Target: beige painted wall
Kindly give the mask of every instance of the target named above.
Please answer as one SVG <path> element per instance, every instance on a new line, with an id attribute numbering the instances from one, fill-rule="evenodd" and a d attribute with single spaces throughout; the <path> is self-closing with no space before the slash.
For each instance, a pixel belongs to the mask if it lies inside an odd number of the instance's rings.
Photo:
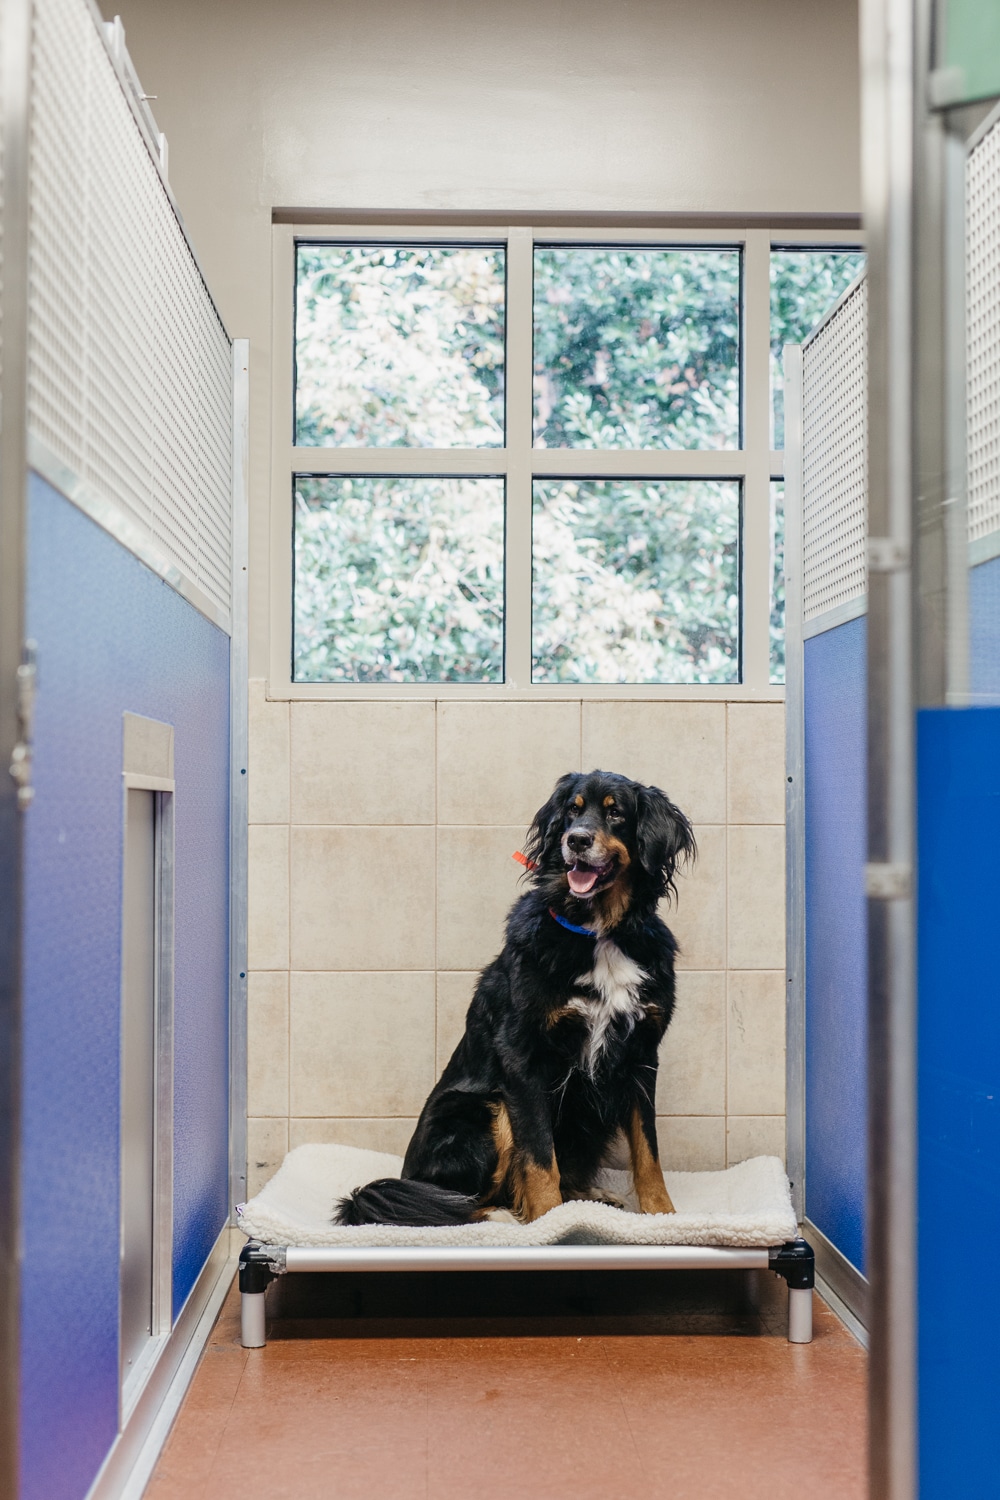
<path id="1" fill-rule="evenodd" d="M 477 968 L 496 951 L 518 872 L 510 857 L 556 773 L 597 763 L 661 784 L 695 819 L 702 857 L 669 920 L 684 946 L 677 1017 L 665 1043 L 660 1105 L 664 1159 L 677 1167 L 716 1166 L 783 1145 L 783 709 L 780 702 L 303 703 L 267 700 L 270 440 L 271 231 L 272 209 L 380 210 L 547 215 L 563 213 L 767 216 L 855 214 L 859 209 L 857 27 L 855 0 L 400 0 L 120 0 L 130 51 L 170 144 L 171 181 L 229 331 L 251 339 L 251 722 L 250 1189 L 271 1173 L 289 1143 L 338 1137 L 402 1149 L 413 1119 L 458 1031 Z"/>

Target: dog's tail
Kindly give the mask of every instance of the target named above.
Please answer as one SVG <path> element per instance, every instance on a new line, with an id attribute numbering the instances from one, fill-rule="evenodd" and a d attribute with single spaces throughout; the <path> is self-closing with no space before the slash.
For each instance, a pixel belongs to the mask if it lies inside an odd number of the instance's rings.
<path id="1" fill-rule="evenodd" d="M 355 1190 L 336 1204 L 333 1220 L 336 1225 L 357 1226 L 368 1224 L 385 1224 L 411 1227 L 422 1226 L 441 1226 L 470 1223 L 482 1216 L 482 1211 L 476 1199 L 431 1183 L 416 1180 L 389 1178 L 374 1181 Z"/>

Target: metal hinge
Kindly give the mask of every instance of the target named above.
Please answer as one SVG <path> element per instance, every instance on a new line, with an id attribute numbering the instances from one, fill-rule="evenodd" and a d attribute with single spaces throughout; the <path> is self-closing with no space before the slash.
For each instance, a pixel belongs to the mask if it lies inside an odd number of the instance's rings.
<path id="1" fill-rule="evenodd" d="M 867 541 L 867 554 L 868 568 L 870 572 L 883 573 L 901 570 L 910 567 L 910 549 L 908 543 L 899 541 L 890 537 L 869 537 Z"/>
<path id="2" fill-rule="evenodd" d="M 19 810 L 26 810 L 33 799 L 34 789 L 31 783 L 33 718 L 37 675 L 36 664 L 36 643 L 28 640 L 24 647 L 21 664 L 17 671 L 19 738 L 13 749 L 9 771 L 16 784 Z"/>
<path id="3" fill-rule="evenodd" d="M 869 898 L 888 900 L 908 899 L 912 892 L 912 866 L 906 863 L 870 862 L 865 865 L 865 883 L 866 893 Z"/>

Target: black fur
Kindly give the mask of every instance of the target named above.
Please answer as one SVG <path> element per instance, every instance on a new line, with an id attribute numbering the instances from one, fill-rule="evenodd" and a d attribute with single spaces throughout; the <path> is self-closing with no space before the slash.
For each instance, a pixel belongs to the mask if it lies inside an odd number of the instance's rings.
<path id="1" fill-rule="evenodd" d="M 359 1225 L 371 1223 L 389 1223 L 414 1226 L 441 1226 L 470 1222 L 478 1205 L 473 1198 L 424 1182 L 413 1180 L 389 1178 L 374 1181 L 353 1192 L 338 1205 L 337 1222 L 343 1225 Z"/>
<path id="2" fill-rule="evenodd" d="M 492 1209 L 508 1209 L 529 1220 L 563 1198 L 588 1196 L 603 1158 L 621 1132 L 632 1139 L 632 1156 L 657 1159 L 655 1127 L 658 1047 L 673 1011 L 675 939 L 657 914 L 658 902 L 675 892 L 674 879 L 680 860 L 695 856 L 695 841 L 688 821 L 661 791 L 612 773 L 565 774 L 533 821 L 525 846 L 531 886 L 509 912 L 504 949 L 480 976 L 461 1040 L 422 1111 L 405 1157 L 402 1179 L 369 1184 L 337 1205 L 334 1222 L 414 1224 L 469 1222 Z M 622 1003 L 607 1019 L 602 1045 L 594 1046 L 595 1024 L 606 1012 L 599 979 Z M 580 935 L 558 924 L 552 912 L 595 935 Z M 613 980 L 631 980 L 630 992 Z"/>

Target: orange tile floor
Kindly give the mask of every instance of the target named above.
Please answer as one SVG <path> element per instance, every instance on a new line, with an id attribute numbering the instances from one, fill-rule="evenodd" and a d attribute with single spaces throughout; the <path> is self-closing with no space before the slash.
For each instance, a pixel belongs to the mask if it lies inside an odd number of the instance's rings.
<path id="1" fill-rule="evenodd" d="M 270 1289 L 269 1344 L 251 1352 L 240 1347 L 238 1294 L 231 1291 L 146 1494 L 146 1500 L 213 1500 L 238 1494 L 250 1500 L 556 1500 L 762 1500 L 795 1493 L 823 1500 L 863 1500 L 865 1493 L 865 1352 L 817 1297 L 813 1345 L 790 1346 L 784 1336 L 785 1288 L 772 1275 L 605 1274 L 601 1277 L 531 1276 L 287 1277 Z"/>

